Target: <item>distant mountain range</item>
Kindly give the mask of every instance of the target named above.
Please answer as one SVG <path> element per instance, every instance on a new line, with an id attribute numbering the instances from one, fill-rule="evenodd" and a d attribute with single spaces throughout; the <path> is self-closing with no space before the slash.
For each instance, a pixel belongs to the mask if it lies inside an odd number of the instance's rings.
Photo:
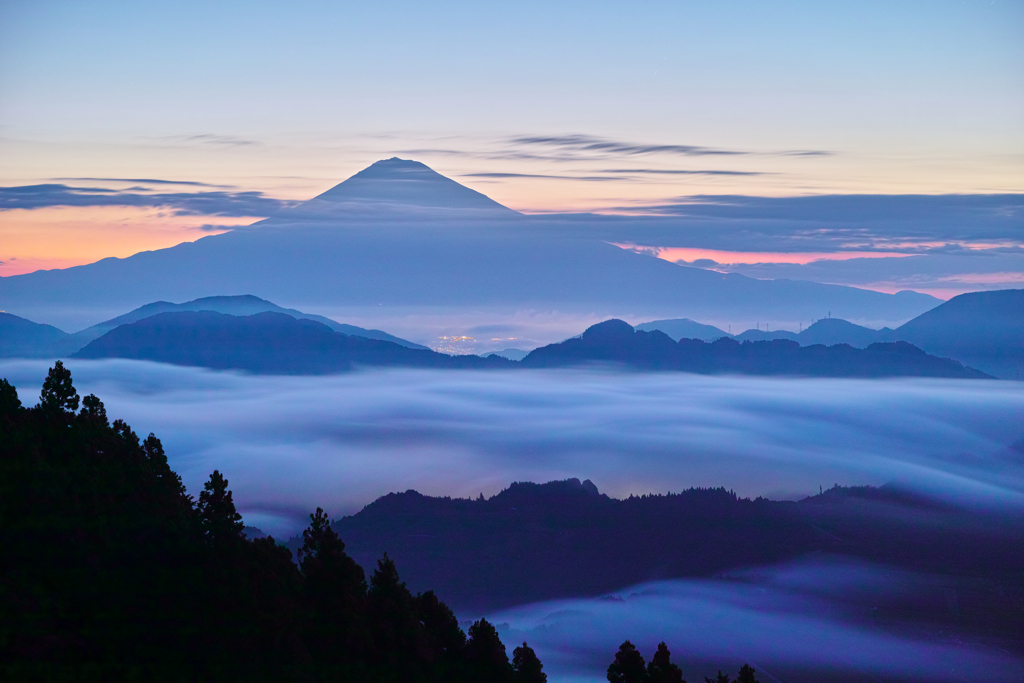
<path id="1" fill-rule="evenodd" d="M 70 335 L 59 329 L 49 325 L 36 323 L 8 313 L 0 312 L 0 357 L 18 357 L 23 358 L 54 357 L 61 354 L 56 349 Z"/>
<path id="2" fill-rule="evenodd" d="M 1001 378 L 1024 378 L 1024 289 L 965 294 L 955 298 L 895 330 L 874 330 L 833 318 L 821 319 L 800 333 L 750 330 L 735 336 L 688 319 L 651 321 L 633 328 L 615 319 L 592 327 L 579 337 L 528 352 L 516 348 L 488 354 L 497 368 L 505 358 L 525 367 L 560 367 L 610 362 L 642 370 L 679 370 L 692 372 L 866 377 L 895 376 L 981 377 L 972 367 Z M 379 330 L 365 329 L 283 307 L 251 295 L 210 297 L 179 304 L 157 301 L 74 334 L 0 312 L 0 357 L 52 358 L 74 354 L 82 358 L 123 357 L 216 368 L 236 368 L 255 372 L 312 374 L 343 371 L 355 365 L 391 365 L 415 367 L 485 367 L 466 357 L 453 364 L 448 357 Z M 357 349 L 358 339 L 388 342 L 402 348 L 430 353 L 409 355 L 388 347 Z M 176 315 L 199 312 L 221 313 L 224 317 Z M 340 346 L 330 333 L 353 338 Z M 273 316 L 243 320 L 262 313 L 276 313 L 288 320 Z M 161 315 L 157 324 L 136 325 Z M 297 325 L 295 321 L 315 322 L 320 327 Z M 274 348 L 267 346 L 268 334 L 276 339 Z"/>
<path id="3" fill-rule="evenodd" d="M 451 356 L 424 349 L 412 349 L 387 341 L 342 334 L 314 320 L 298 319 L 284 313 L 266 312 L 242 317 L 209 311 L 177 311 L 158 314 L 118 326 L 85 346 L 73 356 L 82 359 L 123 358 L 219 369 L 232 369 L 271 374 L 325 374 L 343 372 L 361 366 L 452 368 L 555 368 L 610 363 L 630 369 L 653 371 L 681 371 L 710 374 L 737 374 L 847 377 L 921 376 L 925 377 L 984 378 L 988 376 L 948 359 L 935 358 L 904 342 L 874 344 L 863 350 L 844 345 L 803 347 L 793 341 L 743 342 L 723 338 L 711 343 L 689 339 L 676 342 L 660 331 L 637 331 L 621 320 L 610 320 L 588 328 L 580 337 L 536 349 L 517 362 L 497 354 L 486 356 Z"/>
<path id="4" fill-rule="evenodd" d="M 894 330 L 889 336 L 912 343 L 932 354 L 953 358 L 1001 378 L 1024 380 L 1024 289 L 968 293 L 955 297 L 938 307 L 923 314 Z"/>
<path id="5" fill-rule="evenodd" d="M 893 294 L 806 281 L 762 280 L 679 265 L 612 245 L 609 230 L 625 239 L 635 230 L 674 225 L 672 217 L 529 216 L 518 213 L 411 160 L 389 159 L 374 164 L 316 198 L 248 227 L 121 259 L 108 258 L 89 265 L 0 278 L 0 308 L 34 319 L 56 322 L 72 313 L 81 317 L 91 310 L 131 309 L 155 300 L 181 301 L 240 291 L 299 307 L 435 307 L 512 310 L 535 309 L 621 315 L 655 315 L 681 310 L 694 317 L 736 319 L 807 320 L 831 310 L 836 316 L 857 320 L 904 321 L 936 306 L 938 299 L 911 291 Z"/>
<path id="6" fill-rule="evenodd" d="M 603 363 L 613 363 L 644 370 L 669 370 L 711 374 L 787 375 L 829 377 L 872 377 L 905 376 L 965 378 L 988 378 L 987 374 L 965 367 L 955 360 L 933 357 L 907 342 L 875 343 L 862 350 L 841 343 L 830 347 L 820 345 L 802 347 L 796 342 L 788 340 L 741 342 L 725 337 L 710 343 L 695 339 L 682 339 L 676 342 L 660 331 L 637 331 L 622 320 L 610 320 L 591 327 L 579 337 L 536 349 L 521 362 L 524 367 L 546 368 Z"/>
<path id="7" fill-rule="evenodd" d="M 342 334 L 392 342 L 401 346 L 423 350 L 428 348 L 378 330 L 362 328 L 337 322 L 325 317 L 285 308 L 251 295 L 208 297 L 178 304 L 161 301 L 148 304 L 127 313 L 72 334 L 67 333 L 52 326 L 36 323 L 10 314 L 0 313 L 0 357 L 53 358 L 70 355 L 80 350 L 90 342 L 123 325 L 136 322 L 161 313 L 193 311 L 211 311 L 237 316 L 245 316 L 265 312 L 277 312 L 296 318 L 316 321 Z"/>
<path id="8" fill-rule="evenodd" d="M 637 325 L 635 329 L 647 331 L 659 330 L 675 340 L 686 337 L 708 341 L 729 336 L 739 341 L 793 340 L 803 346 L 844 344 L 863 349 L 875 343 L 902 341 L 911 343 L 930 354 L 955 360 L 1000 378 L 1024 380 L 1024 290 L 1000 290 L 964 294 L 957 296 L 895 329 L 875 330 L 835 318 L 821 319 L 799 333 L 785 330 L 749 330 L 733 336 L 717 328 L 686 319 L 658 320 Z"/>
<path id="9" fill-rule="evenodd" d="M 151 361 L 224 370 L 243 370 L 257 373 L 280 374 L 327 374 L 347 371 L 363 365 L 442 368 L 482 368 L 506 366 L 511 362 L 499 357 L 450 356 L 427 349 L 413 349 L 389 341 L 352 336 L 337 332 L 316 320 L 298 319 L 284 313 L 268 312 L 238 316 L 203 310 L 197 311 L 161 313 L 119 326 L 91 342 L 73 356 L 82 359 L 120 358 Z"/>

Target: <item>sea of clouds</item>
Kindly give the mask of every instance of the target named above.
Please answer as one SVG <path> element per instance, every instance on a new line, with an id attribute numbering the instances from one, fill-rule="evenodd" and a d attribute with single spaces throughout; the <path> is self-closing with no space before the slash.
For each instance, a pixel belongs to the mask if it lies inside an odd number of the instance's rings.
<path id="1" fill-rule="evenodd" d="M 660 642 L 666 642 L 687 681 L 699 681 L 721 670 L 733 677 L 744 662 L 754 667 L 761 683 L 840 681 L 960 681 L 1019 680 L 1024 662 L 1010 653 L 937 628 L 896 631 L 878 624 L 872 614 L 873 599 L 885 595 L 912 595 L 933 577 L 834 558 L 821 558 L 753 571 L 741 571 L 713 579 L 675 580 L 638 585 L 604 597 L 536 603 L 489 615 L 498 626 L 504 642 L 516 645 L 525 640 L 535 649 L 553 679 L 563 683 L 594 683 L 605 680 L 605 671 L 620 643 L 629 638 L 648 660 Z"/>
<path id="2" fill-rule="evenodd" d="M 722 485 L 744 496 L 795 499 L 819 492 L 819 486 L 875 484 L 897 481 L 969 504 L 1024 506 L 1024 383 L 922 379 L 856 380 L 718 377 L 670 373 L 621 373 L 579 370 L 483 372 L 388 369 L 321 377 L 259 376 L 124 360 L 68 361 L 79 394 L 95 393 L 106 403 L 109 415 L 126 419 L 142 437 L 153 431 L 164 441 L 171 465 L 195 494 L 214 468 L 226 474 L 247 522 L 281 535 L 303 526 L 309 511 L 319 505 L 334 516 L 353 513 L 383 494 L 412 488 L 428 495 L 470 496 L 495 494 L 514 481 L 545 481 L 575 477 L 591 480 L 612 497 Z M 0 361 L 0 375 L 16 383 L 25 403 L 35 403 L 48 365 L 42 361 Z"/>
<path id="3" fill-rule="evenodd" d="M 725 486 L 744 496 L 794 499 L 819 492 L 819 486 L 901 483 L 963 505 L 1024 509 L 1024 382 L 921 379 L 857 380 L 716 377 L 669 373 L 620 373 L 593 370 L 495 371 L 370 370 L 325 377 L 257 376 L 124 360 L 68 361 L 79 394 L 95 393 L 105 402 L 111 418 L 122 417 L 142 436 L 154 431 L 165 443 L 170 462 L 194 495 L 214 468 L 225 472 L 246 522 L 285 538 L 304 526 L 309 510 L 322 505 L 334 517 L 353 513 L 382 494 L 413 488 L 425 494 L 460 496 L 493 495 L 513 481 L 588 478 L 611 496 L 680 490 L 692 486 Z M 756 576 L 665 582 L 627 589 L 618 600 L 577 600 L 531 605 L 490 616 L 506 624 L 507 644 L 525 637 L 535 646 L 556 681 L 598 681 L 620 641 L 633 637 L 648 657 L 660 639 L 689 661 L 735 668 L 747 660 L 761 670 L 761 681 L 805 680 L 786 672 L 822 664 L 869 680 L 901 675 L 917 680 L 979 680 L 971 671 L 999 676 L 1023 664 L 1011 654 L 962 643 L 895 636 L 871 628 L 843 611 L 843 597 L 893 578 L 885 568 L 803 564 L 765 570 Z M 0 361 L 0 376 L 15 382 L 24 403 L 35 404 L 48 364 L 42 361 Z M 913 586 L 920 578 L 902 577 L 900 586 Z"/>

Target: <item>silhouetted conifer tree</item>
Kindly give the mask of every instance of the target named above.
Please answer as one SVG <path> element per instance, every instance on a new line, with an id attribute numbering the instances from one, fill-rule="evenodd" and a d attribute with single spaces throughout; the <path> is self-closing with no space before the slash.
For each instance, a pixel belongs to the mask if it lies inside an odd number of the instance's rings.
<path id="1" fill-rule="evenodd" d="M 226 542 L 244 540 L 242 517 L 235 508 L 232 497 L 232 492 L 227 489 L 228 482 L 218 470 L 214 470 L 199 497 L 197 508 L 203 535 L 209 541 L 216 544 L 222 544 Z"/>
<path id="2" fill-rule="evenodd" d="M 182 502 L 191 503 L 180 476 L 170 468 L 161 441 L 151 432 L 142 444 L 142 450 L 153 473 L 165 488 L 166 491 L 182 498 Z M 230 490 L 227 495 L 230 502 L 231 494 Z M 228 482 L 225 480 L 225 487 Z"/>
<path id="3" fill-rule="evenodd" d="M 724 674 L 719 669 L 717 676 L 714 678 L 705 677 L 705 683 L 731 683 L 730 679 L 728 675 Z"/>
<path id="4" fill-rule="evenodd" d="M 104 405 L 100 399 L 94 395 L 90 394 L 82 399 L 82 408 L 79 416 L 80 420 L 85 426 L 95 428 L 104 428 L 109 426 L 108 420 Z"/>
<path id="5" fill-rule="evenodd" d="M 735 683 L 759 683 L 755 675 L 755 670 L 746 663 L 740 669 L 738 676 L 735 680 Z"/>
<path id="6" fill-rule="evenodd" d="M 41 392 L 39 407 L 48 417 L 77 412 L 79 405 L 79 396 L 73 385 L 70 371 L 58 360 L 49 371 Z"/>
<path id="7" fill-rule="evenodd" d="M 12 417 L 22 410 L 22 405 L 17 393 L 17 389 L 5 379 L 0 379 L 0 417 L 7 416 Z"/>
<path id="8" fill-rule="evenodd" d="M 493 683 L 507 683 L 513 681 L 513 670 L 508 658 L 506 650 L 494 626 L 485 619 L 480 619 L 469 628 L 469 637 L 465 650 L 465 655 L 469 672 L 469 681 L 487 681 Z"/>
<path id="9" fill-rule="evenodd" d="M 607 680 L 611 683 L 644 683 L 648 680 L 647 671 L 643 657 L 633 644 L 627 640 L 620 647 L 607 671 Z"/>
<path id="10" fill-rule="evenodd" d="M 186 493 L 179 476 L 169 467 L 162 443 L 153 433 L 143 440 L 122 419 L 109 423 L 103 403 L 92 394 L 79 401 L 68 370 L 58 363 L 50 370 L 37 407 L 24 409 L 12 384 L 0 379 L 0 547 L 17 549 L 0 557 L 0 680 L 141 681 L 153 682 L 243 680 L 252 683 L 343 681 L 446 683 L 544 681 L 533 650 L 517 648 L 515 671 L 493 626 L 482 620 L 473 626 L 469 643 L 452 611 L 430 591 L 413 597 L 387 554 L 379 563 L 368 588 L 362 568 L 349 556 L 321 508 L 312 514 L 296 567 L 289 551 L 269 537 L 248 542 L 226 478 L 215 470 L 196 501 Z"/>
<path id="11" fill-rule="evenodd" d="M 678 666 L 671 662 L 671 654 L 665 642 L 661 642 L 658 647 L 656 652 L 648 666 L 648 679 L 650 683 L 685 683 L 681 670 Z"/>
<path id="12" fill-rule="evenodd" d="M 546 683 L 547 679 L 547 675 L 543 672 L 543 667 L 541 662 L 532 648 L 524 641 L 521 647 L 517 647 L 513 652 L 513 657 L 512 664 L 515 675 L 514 679 L 516 683 Z"/>
<path id="13" fill-rule="evenodd" d="M 428 591 L 415 597 L 418 617 L 424 628 L 425 634 L 425 645 L 429 652 L 437 680 L 441 681 L 458 680 L 463 672 L 464 652 L 466 645 L 466 635 L 460 627 L 457 618 L 449 607 L 438 599 L 433 591 Z"/>
<path id="14" fill-rule="evenodd" d="M 364 612 L 367 588 L 363 569 L 344 552 L 345 544 L 330 527 L 328 517 L 320 507 L 310 516 L 311 524 L 303 533 L 304 546 L 299 550 L 300 568 L 304 578 L 306 623 L 306 643 L 313 657 L 335 665 L 353 666 L 358 654 L 364 654 L 369 646 L 369 639 L 362 616 Z"/>
<path id="15" fill-rule="evenodd" d="M 409 679 L 431 661 L 429 648 L 423 633 L 423 626 L 419 619 L 416 602 L 405 583 L 401 581 L 394 563 L 385 553 L 371 577 L 368 593 L 368 619 L 376 656 L 376 665 L 384 670 L 398 672 L 399 678 Z"/>

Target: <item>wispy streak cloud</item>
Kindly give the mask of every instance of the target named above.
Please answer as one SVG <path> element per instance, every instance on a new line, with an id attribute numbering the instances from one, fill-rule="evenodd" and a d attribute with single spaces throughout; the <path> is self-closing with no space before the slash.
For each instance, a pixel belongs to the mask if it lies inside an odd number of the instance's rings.
<path id="1" fill-rule="evenodd" d="M 34 209 L 58 206 L 91 207 L 98 206 L 166 207 L 172 209 L 176 215 L 245 216 L 269 216 L 282 209 L 293 206 L 299 203 L 271 198 L 258 191 L 243 191 L 237 192 L 215 191 L 167 193 L 139 193 L 145 188 L 130 188 L 124 191 L 95 187 L 79 188 L 61 184 L 42 184 L 29 186 L 0 187 L 0 210 L 21 209 Z"/>

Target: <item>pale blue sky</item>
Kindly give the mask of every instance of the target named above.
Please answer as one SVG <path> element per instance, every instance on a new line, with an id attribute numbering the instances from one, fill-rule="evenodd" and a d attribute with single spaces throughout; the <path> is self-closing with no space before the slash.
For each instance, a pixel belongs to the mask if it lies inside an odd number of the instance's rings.
<path id="1" fill-rule="evenodd" d="M 671 196 L 688 190 L 783 194 L 828 191 L 1020 191 L 1024 172 L 1024 2 L 649 2 L 643 3 L 49 2 L 8 0 L 0 6 L 0 134 L 6 147 L 0 180 L 21 181 L 48 175 L 134 175 L 134 170 L 249 182 L 274 190 L 272 176 L 303 176 L 312 185 L 342 178 L 387 153 L 405 153 L 451 173 L 582 171 L 623 166 L 609 153 L 566 160 L 520 158 L 538 150 L 507 142 L 510 136 L 582 134 L 631 143 L 694 145 L 760 154 L 720 158 L 647 154 L 641 167 L 758 171 L 744 179 L 658 179 L 649 188 L 550 182 L 545 189 L 511 179 L 474 184 L 528 209 L 584 205 L 595 196 Z M 832 158 L 798 158 L 776 154 L 796 150 L 832 151 Z M 306 185 L 281 182 L 281 192 L 306 193 Z"/>

